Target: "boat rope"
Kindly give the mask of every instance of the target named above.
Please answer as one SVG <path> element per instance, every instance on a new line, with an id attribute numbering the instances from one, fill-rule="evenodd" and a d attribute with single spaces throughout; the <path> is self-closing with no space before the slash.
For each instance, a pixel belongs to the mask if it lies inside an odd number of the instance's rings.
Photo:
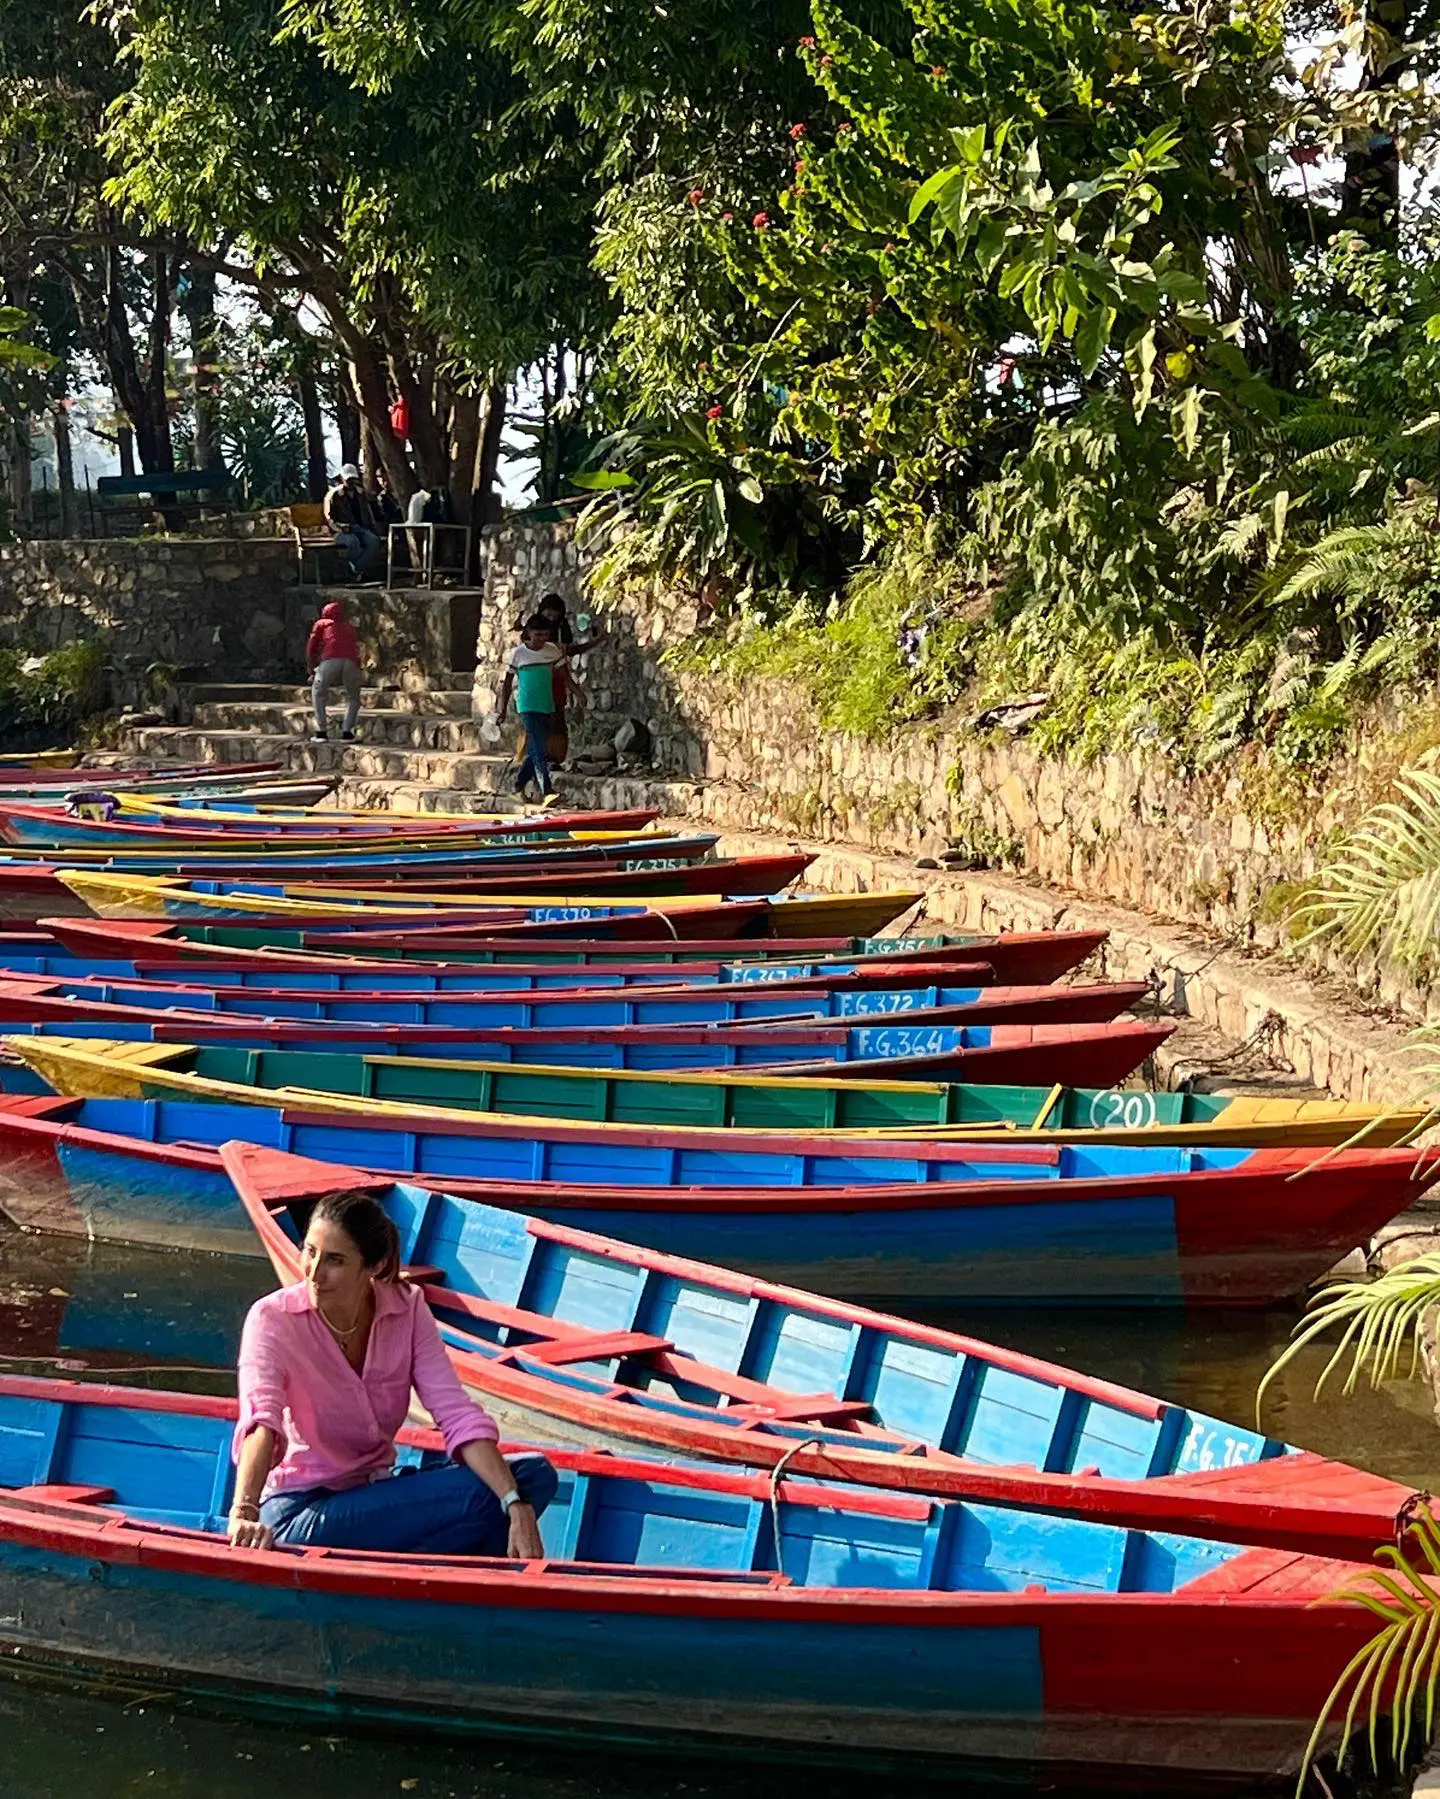
<path id="1" fill-rule="evenodd" d="M 1403 1551 L 1405 1537 L 1417 1520 L 1422 1510 L 1429 1511 L 1432 1497 L 1429 1491 L 1423 1489 L 1411 1493 L 1396 1512 L 1394 1523 L 1394 1540 L 1396 1548 Z"/>
<path id="2" fill-rule="evenodd" d="M 1281 1050 L 1287 1022 L 1278 1012 L 1271 1010 L 1266 1012 L 1253 1032 L 1235 1048 L 1198 1065 L 1196 1072 L 1212 1072 L 1225 1067 L 1232 1067 L 1251 1059 L 1259 1060 L 1263 1065 L 1280 1072 L 1295 1073 L 1294 1066 Z"/>
<path id="3" fill-rule="evenodd" d="M 771 1471 L 769 1481 L 769 1503 L 777 1572 L 783 1574 L 783 1555 L 779 1516 L 779 1488 L 786 1469 L 791 1461 L 807 1448 L 825 1449 L 824 1439 L 810 1437 L 794 1444 L 784 1452 Z"/>

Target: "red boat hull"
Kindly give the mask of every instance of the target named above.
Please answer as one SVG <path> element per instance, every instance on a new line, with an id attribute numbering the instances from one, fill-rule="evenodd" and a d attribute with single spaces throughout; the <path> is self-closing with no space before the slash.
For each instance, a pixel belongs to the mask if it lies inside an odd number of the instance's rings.
<path id="1" fill-rule="evenodd" d="M 286 1007 L 315 998 L 333 1009 L 338 1024 L 353 1016 L 354 1027 L 388 1029 L 387 1025 L 369 1026 L 364 992 L 312 996 L 285 989 L 216 989 L 224 1004 L 218 1013 L 197 1008 L 210 991 L 201 987 L 131 981 L 122 984 L 122 991 L 145 992 L 146 1005 L 109 1002 L 109 982 L 57 982 L 0 975 L 0 1024 L 112 1021 L 140 1025 L 162 1008 L 184 1019 L 222 1016 L 284 1017 Z M 899 1022 L 907 1026 L 950 1025 L 1108 1023 L 1143 998 L 1147 990 L 1143 982 L 1086 986 L 1021 988 L 978 987 L 974 999 L 915 1008 L 895 1013 L 856 1013 L 850 1021 L 857 1026 Z M 520 1004 L 561 1007 L 633 1000 L 659 1012 L 695 1006 L 698 997 L 725 999 L 751 990 L 727 987 L 689 990 L 642 985 L 633 988 L 509 993 L 467 992 L 432 997 L 474 1022 L 461 1027 L 488 1034 L 487 1017 Z M 864 990 L 868 982 L 781 982 L 763 987 L 764 996 L 802 1004 L 827 1000 L 835 991 Z M 770 1028 L 758 1013 L 743 1028 L 754 1030 Z M 432 996 L 414 995 L 414 1007 L 422 1010 Z M 440 1028 L 421 1023 L 392 1027 L 399 1030 Z M 409 995 L 385 995 L 392 1004 L 407 1002 Z M 588 1029 L 627 1028 L 596 1024 Z"/>
<path id="2" fill-rule="evenodd" d="M 87 916 L 42 919 L 56 940 L 75 955 L 167 966 L 192 961 L 239 967 L 269 966 L 293 970 L 299 952 L 232 949 L 179 936 L 175 925 L 161 921 L 102 920 Z M 945 964 L 984 962 L 993 969 L 995 981 L 1010 985 L 1047 985 L 1080 964 L 1104 943 L 1109 933 L 1099 931 L 985 935 L 937 948 L 910 949 L 865 958 L 888 967 L 922 963 Z M 769 960 L 833 957 L 844 961 L 854 955 L 852 938 L 773 939 L 766 945 Z M 644 960 L 627 944 L 572 937 L 545 939 L 545 951 L 575 951 L 608 967 L 622 959 Z M 397 961 L 392 959 L 370 963 L 375 970 L 393 974 L 398 969 L 432 973 L 438 965 L 432 961 Z M 668 940 L 666 948 L 678 955 L 714 954 L 710 939 Z M 482 955 L 498 950 L 513 958 L 518 949 L 512 938 L 485 939 L 477 947 Z M 314 967 L 324 967 L 344 952 L 332 943 L 314 945 Z M 347 964 L 366 966 L 362 957 L 347 957 Z"/>
<path id="3" fill-rule="evenodd" d="M 1115 1086 L 1124 1080 L 1166 1041 L 1176 1028 L 1170 1020 L 1151 1023 L 1123 1020 L 1101 1025 L 991 1026 L 988 1045 L 899 1057 L 842 1061 L 823 1059 L 826 1046 L 843 1048 L 850 1033 L 842 1026 L 765 1028 L 763 1041 L 768 1047 L 813 1049 L 816 1060 L 746 1064 L 774 1075 L 814 1075 L 826 1078 L 956 1080 L 979 1084 Z M 306 1021 L 218 1020 L 199 1014 L 184 1024 L 162 1019 L 149 1024 L 151 1041 L 184 1044 L 242 1044 L 261 1047 L 363 1047 L 378 1053 L 446 1054 L 446 1046 L 467 1046 L 475 1033 L 446 1027 L 395 1027 L 363 1034 L 355 1027 Z M 758 1040 L 752 1027 L 658 1027 L 645 1025 L 606 1028 L 605 1039 L 621 1048 L 632 1044 L 750 1050 Z M 586 1027 L 536 1031 L 496 1028 L 483 1034 L 508 1060 L 528 1062 L 551 1060 L 568 1045 L 593 1045 L 597 1034 Z"/>

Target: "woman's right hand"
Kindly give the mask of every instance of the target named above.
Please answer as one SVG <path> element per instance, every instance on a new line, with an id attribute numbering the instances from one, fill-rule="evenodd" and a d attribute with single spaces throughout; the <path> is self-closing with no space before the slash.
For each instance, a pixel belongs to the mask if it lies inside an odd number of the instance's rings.
<path id="1" fill-rule="evenodd" d="M 274 1531 L 258 1519 L 230 1513 L 228 1524 L 228 1534 L 230 1546 L 236 1548 L 265 1550 L 273 1547 L 275 1539 Z"/>

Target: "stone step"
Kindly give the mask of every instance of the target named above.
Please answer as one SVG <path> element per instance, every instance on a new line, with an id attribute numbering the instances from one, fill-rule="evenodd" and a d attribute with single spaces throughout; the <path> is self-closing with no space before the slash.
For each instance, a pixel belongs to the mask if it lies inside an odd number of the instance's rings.
<path id="1" fill-rule="evenodd" d="M 462 753 L 488 753 L 499 747 L 483 740 L 480 721 L 361 708 L 357 724 L 357 735 L 367 743 L 421 750 L 439 750 Z M 206 708 L 194 719 L 194 729 L 208 734 L 253 733 L 263 738 L 282 737 L 307 740 L 314 729 L 313 712 L 309 704 L 260 708 L 223 706 Z M 338 731 L 343 701 L 332 693 L 329 711 L 331 731 Z"/>
<path id="2" fill-rule="evenodd" d="M 506 790 L 510 759 L 508 755 L 361 742 L 345 744 L 336 737 L 318 744 L 288 733 L 263 734 L 250 730 L 210 730 L 193 727 L 138 727 L 124 734 L 124 748 L 147 759 L 224 764 L 251 760 L 278 761 L 296 773 L 340 773 L 358 778 L 390 780 L 476 792 L 499 793 Z"/>
<path id="3" fill-rule="evenodd" d="M 275 702 L 288 703 L 296 691 L 290 683 L 233 683 L 229 684 L 181 683 L 180 690 L 193 706 L 221 703 L 262 704 Z"/>
<path id="4" fill-rule="evenodd" d="M 192 717 L 197 727 L 218 730 L 255 729 L 266 733 L 298 729 L 294 719 L 301 712 L 309 721 L 311 704 L 309 686 L 277 689 L 274 697 L 201 702 L 194 706 Z M 361 697 L 362 714 L 390 720 L 471 722 L 470 693 L 441 690 L 417 692 L 364 688 Z M 343 689 L 331 688 L 329 699 L 332 711 L 343 704 Z"/>

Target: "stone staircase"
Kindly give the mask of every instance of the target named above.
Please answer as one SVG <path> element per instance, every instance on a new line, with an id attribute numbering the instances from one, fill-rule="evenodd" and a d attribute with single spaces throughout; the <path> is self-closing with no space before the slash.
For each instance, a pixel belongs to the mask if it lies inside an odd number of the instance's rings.
<path id="1" fill-rule="evenodd" d="M 356 743 L 339 741 L 340 693 L 331 690 L 329 742 L 312 743 L 313 717 L 308 686 L 248 684 L 191 686 L 181 694 L 191 722 L 176 726 L 136 726 L 121 734 L 118 748 L 151 761 L 228 763 L 275 760 L 296 773 L 341 774 L 340 803 L 346 806 L 384 807 L 407 811 L 468 812 L 510 796 L 509 773 L 516 726 L 508 720 L 501 745 L 487 744 L 472 710 L 472 676 L 455 673 L 449 686 L 411 689 L 363 688 Z M 556 789 L 578 807 L 613 808 L 645 805 L 647 785 L 637 780 L 585 777 L 556 771 Z"/>

